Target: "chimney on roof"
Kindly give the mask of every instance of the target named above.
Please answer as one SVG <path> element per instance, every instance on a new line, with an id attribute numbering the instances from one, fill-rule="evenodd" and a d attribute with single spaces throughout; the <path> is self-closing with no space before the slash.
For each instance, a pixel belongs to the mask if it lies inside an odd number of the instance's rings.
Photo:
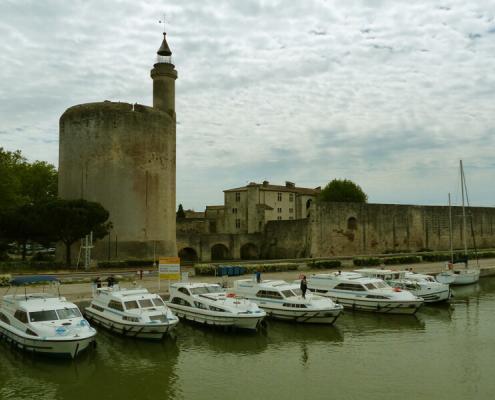
<path id="1" fill-rule="evenodd" d="M 269 185 L 269 183 L 266 179 L 265 181 L 263 181 L 262 185 L 265 187 Z"/>
<path id="2" fill-rule="evenodd" d="M 286 181 L 285 184 L 286 187 L 289 188 L 293 188 L 295 187 L 295 183 L 288 181 Z"/>

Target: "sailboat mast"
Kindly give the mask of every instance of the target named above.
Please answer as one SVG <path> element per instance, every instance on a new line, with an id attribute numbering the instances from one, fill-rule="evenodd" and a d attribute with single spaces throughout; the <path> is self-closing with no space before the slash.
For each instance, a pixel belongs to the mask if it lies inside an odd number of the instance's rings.
<path id="1" fill-rule="evenodd" d="M 451 201 L 451 195 L 452 194 L 448 193 L 449 214 L 449 238 L 450 252 L 451 260 L 452 264 L 454 262 L 453 257 L 453 251 L 452 224 L 452 220 Z"/>
<path id="2" fill-rule="evenodd" d="M 464 177 L 463 164 L 461 159 L 460 161 L 460 166 L 461 182 L 462 204 L 462 212 L 463 224 L 462 222 L 463 230 L 463 238 L 464 252 L 466 256 L 467 254 L 467 242 L 466 227 L 466 223 L 465 202 L 465 194 Z"/>

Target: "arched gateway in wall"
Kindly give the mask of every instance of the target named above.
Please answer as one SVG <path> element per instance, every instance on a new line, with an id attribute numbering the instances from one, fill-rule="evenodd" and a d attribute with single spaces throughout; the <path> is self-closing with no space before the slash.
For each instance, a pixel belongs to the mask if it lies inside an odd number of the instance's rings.
<path id="1" fill-rule="evenodd" d="M 212 246 L 211 251 L 211 259 L 212 261 L 219 260 L 226 260 L 231 259 L 230 251 L 229 250 L 225 245 L 221 244 L 216 244 Z"/>
<path id="2" fill-rule="evenodd" d="M 180 250 L 178 254 L 180 258 L 182 266 L 183 265 L 188 265 L 193 264 L 199 261 L 198 255 L 196 251 L 192 248 L 190 247 L 185 247 Z"/>
<path id="3" fill-rule="evenodd" d="M 245 243 L 241 248 L 241 259 L 250 260 L 255 259 L 259 259 L 259 252 L 258 248 L 255 244 L 251 243 Z"/>

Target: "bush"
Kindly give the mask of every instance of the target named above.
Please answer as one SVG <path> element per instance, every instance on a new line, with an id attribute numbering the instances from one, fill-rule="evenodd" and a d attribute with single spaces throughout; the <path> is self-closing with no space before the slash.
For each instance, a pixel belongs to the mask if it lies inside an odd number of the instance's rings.
<path id="1" fill-rule="evenodd" d="M 0 287 L 3 286 L 9 286 L 11 278 L 11 275 L 0 275 Z"/>
<path id="2" fill-rule="evenodd" d="M 429 262 L 444 261 L 449 261 L 451 257 L 450 254 L 442 254 L 434 253 L 432 254 L 425 254 L 421 256 L 422 260 L 425 261 Z"/>
<path id="3" fill-rule="evenodd" d="M 216 275 L 216 266 L 211 264 L 196 264 L 194 267 L 195 275 L 204 276 L 212 276 Z"/>
<path id="4" fill-rule="evenodd" d="M 421 257 L 417 256 L 406 256 L 402 257 L 397 257 L 387 258 L 382 261 L 386 265 L 408 264 L 419 263 L 421 262 Z"/>
<path id="5" fill-rule="evenodd" d="M 353 262 L 354 266 L 377 266 L 381 265 L 381 260 L 378 258 L 356 258 L 358 259 L 353 259 Z"/>
<path id="6" fill-rule="evenodd" d="M 342 264 L 341 261 L 335 260 L 323 260 L 321 261 L 314 261 L 310 264 L 308 264 L 309 267 L 318 269 L 335 268 L 340 268 Z"/>

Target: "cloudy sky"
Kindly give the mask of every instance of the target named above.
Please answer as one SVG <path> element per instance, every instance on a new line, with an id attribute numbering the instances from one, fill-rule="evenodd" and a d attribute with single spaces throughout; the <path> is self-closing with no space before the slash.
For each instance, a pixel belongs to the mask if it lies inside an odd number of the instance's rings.
<path id="1" fill-rule="evenodd" d="M 177 114 L 177 201 L 187 208 L 204 209 L 205 204 L 223 204 L 223 189 L 241 186 L 250 181 L 280 183 L 289 180 L 307 188 L 323 185 L 333 178 L 349 178 L 362 185 L 372 203 L 446 204 L 448 191 L 457 202 L 460 197 L 458 163 L 463 158 L 472 204 L 495 206 L 495 6 L 494 0 L 238 0 L 103 1 L 99 0 L 44 1 L 0 0 L 0 146 L 10 150 L 20 149 L 29 158 L 58 163 L 58 119 L 67 107 L 81 103 L 106 100 L 151 104 L 152 85 L 148 74 L 161 41 L 160 17 L 166 13 L 168 38 L 179 75 L 176 88 Z"/>

